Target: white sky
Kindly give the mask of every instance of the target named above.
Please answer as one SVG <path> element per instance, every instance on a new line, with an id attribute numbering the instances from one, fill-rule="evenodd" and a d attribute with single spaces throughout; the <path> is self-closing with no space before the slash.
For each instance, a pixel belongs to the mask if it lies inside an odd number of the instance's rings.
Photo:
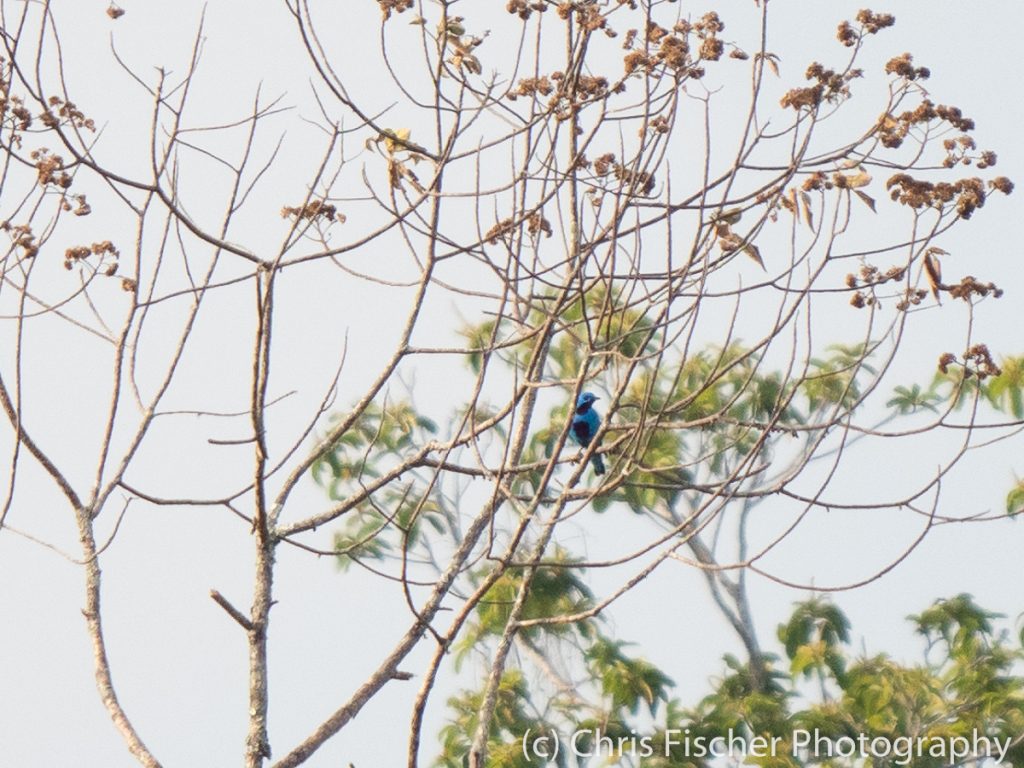
<path id="1" fill-rule="evenodd" d="M 247 654 L 243 634 L 206 595 L 215 587 L 243 608 L 250 601 L 250 542 L 247 529 L 221 510 L 151 507 L 135 501 L 103 563 L 109 651 L 119 695 L 147 744 L 166 766 L 238 764 L 246 728 Z M 80 614 L 83 590 L 80 569 L 36 543 L 6 532 L 0 536 L 0 655 L 0 753 L 10 766 L 134 766 L 95 692 L 89 641 Z M 332 563 L 283 547 L 279 552 L 271 635 L 271 738 L 279 758 L 357 688 L 407 624 L 400 591 L 354 568 L 342 577 Z M 251 217 L 227 239 L 271 253 L 285 232 L 273 206 L 296 202 L 318 154 L 317 133 L 300 119 L 316 117 L 284 4 L 220 0 L 206 9 L 206 48 L 197 81 L 195 125 L 237 118 L 251 102 L 256 86 L 298 109 L 274 119 L 272 132 L 288 130 L 282 164 L 276 172 L 269 215 Z M 1020 133 L 1024 120 L 1017 61 L 1024 11 L 1018 2 L 903 2 L 871 7 L 895 13 L 898 24 L 870 41 L 869 66 L 909 49 L 931 72 L 937 101 L 956 104 L 977 121 L 979 146 L 999 151 L 999 173 L 1024 181 Z M 146 77 L 155 66 L 182 73 L 202 7 L 197 1 L 122 3 L 127 15 L 113 23 L 100 3 L 67 0 L 53 3 L 65 50 L 68 79 L 79 106 L 105 126 L 98 152 L 126 169 L 144 161 L 147 99 L 110 60 L 106 37 L 112 32 L 119 54 Z M 885 579 L 836 598 L 869 648 L 913 657 L 918 647 L 902 618 L 940 596 L 971 591 L 984 606 L 1018 617 L 1021 524 L 1001 523 L 937 528 L 920 549 Z M 348 336 L 349 357 L 338 403 L 346 403 L 373 373 L 401 321 L 373 291 L 340 287 L 337 271 L 321 268 L 283 277 L 273 385 L 280 392 L 299 390 L 274 413 L 272 427 L 296 423 L 309 414 Z M 676 680 L 680 699 L 696 701 L 723 654 L 739 645 L 709 599 L 701 575 L 680 565 L 659 570 L 646 586 L 617 603 L 609 619 L 620 638 L 640 641 L 643 652 Z M 39 322 L 32 331 L 31 342 L 61 348 L 59 371 L 51 355 L 27 356 L 25 376 L 39 392 L 30 415 L 48 435 L 66 435 L 50 448 L 83 484 L 92 464 L 75 462 L 104 399 L 88 379 L 96 349 L 85 341 L 70 343 L 59 323 Z M 885 562 L 912 537 L 918 523 L 861 512 L 856 518 L 829 515 L 805 527 L 767 562 L 828 583 L 841 583 Z M 979 315 L 986 342 L 1003 353 L 1024 352 L 1019 299 L 1024 282 L 1014 265 L 1019 258 L 1019 195 L 994 200 L 943 245 L 1008 291 L 1002 302 L 986 302 Z M 227 439 L 245 434 L 245 423 L 211 427 L 209 420 L 177 420 L 158 428 L 140 456 L 139 484 L 166 495 L 223 492 L 222 478 L 248 463 L 246 448 L 193 449 L 213 433 Z M 249 365 L 249 319 L 234 315 L 231 301 L 248 307 L 250 286 L 223 294 L 216 311 L 204 316 L 186 368 L 198 372 L 174 391 L 174 406 L 234 410 L 246 407 L 228 382 Z M 390 684 L 307 765 L 370 767 L 403 764 L 405 727 L 418 683 Z M 839 61 L 845 52 L 833 39 L 836 22 L 853 16 L 863 3 L 772 0 L 771 48 L 782 57 L 783 82 L 797 84 L 810 60 Z M 383 108 L 396 99 L 384 74 L 357 64 L 376 49 L 378 8 L 371 0 L 345 0 L 346 23 L 327 22 L 320 33 L 351 62 L 345 74 Z M 1024 474 L 1020 437 L 964 467 L 969 474 L 943 492 L 949 511 L 999 509 L 1016 471 Z M 77 539 L 69 512 L 36 471 L 27 471 L 8 523 L 73 554 Z M 766 646 L 798 593 L 752 577 L 750 593 Z M 643 534 L 629 512 L 581 519 L 593 555 Z M 714 5 L 728 25 L 724 38 L 742 40 L 757 22 L 752 0 L 681 5 L 696 17 Z M 906 465 L 878 466 L 869 454 L 861 457 L 865 485 L 896 483 L 902 474 L 933 461 L 926 443 L 905 455 Z M 443 414 L 445 370 L 426 366 L 417 379 L 417 401 Z M 435 752 L 430 740 L 443 723 L 447 681 L 435 695 L 424 733 L 423 765 Z M 465 2 L 459 12 L 504 22 L 503 0 Z M 959 306 L 935 314 L 934 328 L 963 320 Z M 308 482 L 301 497 L 314 509 L 322 506 L 321 492 Z M 618 572 L 594 576 L 599 591 L 622 582 Z M 189 211 L 205 224 L 217 219 L 198 204 Z M 426 656 L 417 652 L 404 667 L 420 669 Z M 82 240 L 103 226 L 85 219 Z M 4 2 L 5 14 L 18 13 L 22 3 Z M 933 370 L 923 366 L 915 380 L 926 383 Z M 364 138 L 357 137 L 346 152 L 356 155 Z M 316 543 L 329 546 L 330 525 Z M 174 320 L 171 308 L 155 324 Z M 936 358 L 921 352 L 926 367 Z"/>

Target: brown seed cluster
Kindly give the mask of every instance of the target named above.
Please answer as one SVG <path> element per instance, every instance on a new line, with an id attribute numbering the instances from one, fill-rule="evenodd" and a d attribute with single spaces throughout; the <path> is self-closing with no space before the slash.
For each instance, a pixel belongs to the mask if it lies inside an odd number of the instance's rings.
<path id="1" fill-rule="evenodd" d="M 77 108 L 73 102 L 66 102 L 55 96 L 51 96 L 48 101 L 48 107 L 39 116 L 40 121 L 48 128 L 54 128 L 62 124 L 69 124 L 77 128 L 83 128 L 95 133 L 95 125 L 93 120 L 87 117 Z"/>
<path id="2" fill-rule="evenodd" d="M 621 93 L 625 88 L 621 82 L 611 87 L 607 78 L 601 76 L 579 75 L 573 80 L 569 81 L 561 71 L 556 71 L 550 74 L 550 80 L 554 82 L 555 93 L 550 96 L 547 107 L 554 115 L 556 120 L 563 121 L 570 119 L 588 103 L 605 98 L 611 93 Z M 508 96 L 513 100 L 514 93 Z"/>
<path id="3" fill-rule="evenodd" d="M 879 267 L 869 264 L 863 264 L 857 274 L 850 273 L 846 277 L 845 282 L 848 287 L 853 288 L 882 285 L 888 282 L 902 280 L 906 272 L 905 267 L 893 266 L 883 273 Z"/>
<path id="4" fill-rule="evenodd" d="M 89 215 L 91 212 L 91 206 L 87 203 L 86 195 L 82 194 L 74 196 L 77 205 L 70 211 L 75 215 L 79 217 Z"/>
<path id="5" fill-rule="evenodd" d="M 702 41 L 699 51 L 701 58 L 708 61 L 718 61 L 724 53 L 724 43 L 718 38 L 709 36 Z"/>
<path id="6" fill-rule="evenodd" d="M 963 299 L 965 302 L 969 302 L 972 296 L 986 297 L 990 292 L 994 298 L 999 298 L 1003 295 L 1003 291 L 992 282 L 982 283 L 972 276 L 968 275 L 963 278 L 959 284 L 947 286 L 946 289 L 951 297 Z"/>
<path id="7" fill-rule="evenodd" d="M 517 15 L 523 20 L 528 20 L 534 11 L 541 13 L 547 10 L 547 5 L 543 2 L 528 2 L 528 0 L 509 0 L 506 6 L 506 10 L 511 14 Z"/>
<path id="8" fill-rule="evenodd" d="M 837 38 L 844 46 L 851 47 L 857 44 L 864 34 L 875 34 L 883 28 L 891 27 L 895 22 L 894 16 L 890 14 L 876 14 L 868 9 L 862 9 L 857 13 L 856 20 L 860 25 L 860 31 L 856 30 L 849 21 L 844 21 L 838 26 Z"/>
<path id="9" fill-rule="evenodd" d="M 544 217 L 540 211 L 536 211 L 527 218 L 527 226 L 528 232 L 531 236 L 535 237 L 542 233 L 547 237 L 552 237 L 552 228 L 550 222 Z"/>
<path id="10" fill-rule="evenodd" d="M 980 381 L 992 376 L 999 376 L 1002 372 L 1000 368 L 994 361 L 986 344 L 979 343 L 974 345 L 965 352 L 964 356 L 965 378 L 969 378 L 973 373 Z"/>
<path id="11" fill-rule="evenodd" d="M 919 305 L 927 295 L 927 291 L 922 289 L 906 288 L 904 294 L 900 300 L 896 305 L 897 310 L 902 311 L 907 311 L 910 307 Z"/>
<path id="12" fill-rule="evenodd" d="M 63 159 L 59 155 L 51 154 L 47 148 L 41 148 L 31 152 L 30 157 L 34 162 L 37 172 L 38 184 L 44 187 L 52 185 L 65 189 L 71 186 L 72 180 L 71 176 L 66 172 Z"/>
<path id="13" fill-rule="evenodd" d="M 13 120 L 14 126 L 17 130 L 26 131 L 31 127 L 33 120 L 31 113 L 25 106 L 21 97 L 9 93 L 10 83 L 0 75 L 0 119 L 6 119 L 9 112 Z M 0 57 L 0 74 L 4 64 L 4 59 Z"/>
<path id="14" fill-rule="evenodd" d="M 1008 178 L 1004 176 L 1000 176 L 987 182 L 990 188 L 1007 195 L 1011 194 L 1014 188 L 1013 182 Z"/>
<path id="15" fill-rule="evenodd" d="M 836 103 L 850 95 L 849 83 L 854 79 L 862 77 L 863 73 L 861 69 L 853 69 L 844 73 L 838 73 L 814 61 L 805 72 L 805 79 L 817 81 L 815 85 L 804 88 L 795 88 L 786 93 L 779 102 L 784 107 L 791 107 L 795 110 L 812 109 L 824 102 Z"/>
<path id="16" fill-rule="evenodd" d="M 678 79 L 685 77 L 697 79 L 702 78 L 705 72 L 699 62 L 718 61 L 724 53 L 726 44 L 718 38 L 718 34 L 726 27 L 716 12 L 709 12 L 693 23 L 683 20 L 676 23 L 671 30 L 652 22 L 647 23 L 644 37 L 645 47 L 632 49 L 638 30 L 628 30 L 624 47 L 629 51 L 624 58 L 624 67 L 627 75 L 640 71 L 648 73 L 662 67 L 672 71 Z M 698 54 L 696 60 L 692 56 L 691 36 L 696 37 Z M 736 49 L 734 58 L 747 58 L 746 54 Z"/>
<path id="17" fill-rule="evenodd" d="M 888 61 L 885 67 L 886 74 L 893 74 L 911 81 L 928 79 L 931 73 L 927 67 L 919 67 L 915 68 L 912 63 L 914 58 L 908 51 L 901 55 L 893 58 Z"/>
<path id="18" fill-rule="evenodd" d="M 575 86 L 577 97 L 585 99 L 598 99 L 608 94 L 609 90 L 609 83 L 606 77 L 598 76 L 580 75 L 576 80 Z"/>
<path id="19" fill-rule="evenodd" d="M 893 266 L 884 272 L 877 266 L 865 263 L 861 267 L 857 274 L 851 273 L 846 276 L 845 283 L 848 288 L 857 289 L 850 299 L 850 304 L 858 309 L 867 306 L 873 306 L 879 302 L 872 291 L 875 287 L 894 281 L 901 281 L 906 273 L 905 267 Z M 920 297 L 915 301 L 913 296 L 914 292 L 907 289 L 902 300 L 897 305 L 897 309 L 904 310 L 908 305 L 903 302 L 920 303 Z"/>
<path id="20" fill-rule="evenodd" d="M 594 162 L 594 170 L 597 175 L 602 177 L 607 176 L 616 165 L 615 161 L 617 157 L 612 153 L 606 153 L 597 158 Z"/>
<path id="21" fill-rule="evenodd" d="M 556 8 L 560 18 L 567 19 L 571 16 L 575 16 L 575 21 L 584 32 L 592 32 L 603 29 L 610 33 L 609 36 L 615 36 L 615 33 L 610 30 L 607 25 L 607 19 L 602 12 L 602 8 L 596 0 L 576 0 L 563 2 Z"/>
<path id="22" fill-rule="evenodd" d="M 845 174 L 839 171 L 833 172 L 831 176 L 822 171 L 816 171 L 809 174 L 801 184 L 801 189 L 806 192 L 828 190 L 835 188 L 842 189 L 855 189 L 865 186 L 871 182 L 872 176 L 861 170 L 852 174 Z"/>
<path id="23" fill-rule="evenodd" d="M 966 133 L 956 138 L 948 138 L 943 141 L 943 147 L 947 155 L 943 162 L 943 167 L 951 168 L 957 165 L 965 165 L 969 166 L 977 162 L 978 169 L 986 169 L 995 165 L 998 159 L 996 153 L 987 150 L 976 155 L 971 153 L 977 148 L 975 140 Z"/>
<path id="24" fill-rule="evenodd" d="M 413 0 L 377 0 L 378 4 L 381 8 L 383 20 L 386 21 L 391 18 L 392 12 L 401 13 L 409 9 L 413 6 Z"/>
<path id="25" fill-rule="evenodd" d="M 281 210 L 281 217 L 301 219 L 312 221 L 320 219 L 330 222 L 336 220 L 342 224 L 346 220 L 345 215 L 338 212 L 337 207 L 322 200 L 312 200 L 308 203 L 299 207 L 284 206 Z"/>
<path id="26" fill-rule="evenodd" d="M 651 120 L 647 128 L 653 133 L 660 134 L 666 134 L 669 130 L 669 119 L 664 115 L 658 115 Z"/>
<path id="27" fill-rule="evenodd" d="M 513 231 L 515 225 L 511 218 L 506 218 L 497 223 L 485 234 L 484 238 L 487 243 L 495 246 L 499 240 L 503 239 Z"/>
<path id="28" fill-rule="evenodd" d="M 900 146 L 912 127 L 924 124 L 936 119 L 946 121 L 955 128 L 965 133 L 974 129 L 975 125 L 973 120 L 964 116 L 958 106 L 936 105 L 926 98 L 916 109 L 905 111 L 899 115 L 885 114 L 880 118 L 877 129 L 879 139 L 884 147 L 895 148 Z"/>
<path id="29" fill-rule="evenodd" d="M 13 225 L 9 221 L 5 221 L 0 224 L 0 230 L 9 233 L 14 247 L 22 249 L 22 256 L 27 259 L 32 258 L 38 254 L 39 247 L 35 240 L 35 235 L 29 225 Z"/>
<path id="30" fill-rule="evenodd" d="M 510 92 L 506 97 L 512 102 L 522 97 L 548 96 L 547 109 L 560 121 L 569 119 L 579 111 L 585 104 L 605 98 L 611 93 L 620 93 L 626 89 L 621 82 L 612 86 L 606 77 L 581 74 L 574 79 L 567 79 L 562 71 L 555 71 L 548 75 L 521 79 L 515 91 Z"/>
<path id="31" fill-rule="evenodd" d="M 627 187 L 630 193 L 635 193 L 639 192 L 645 195 L 650 195 L 652 192 L 656 183 L 654 175 L 646 171 L 638 170 L 633 169 L 617 163 L 614 167 L 614 176 Z"/>
<path id="32" fill-rule="evenodd" d="M 108 255 L 113 259 L 112 264 L 107 266 L 106 274 L 111 275 L 116 271 L 120 251 L 108 240 L 94 243 L 89 246 L 74 246 L 66 249 L 64 256 L 64 268 L 70 270 L 76 262 L 82 261 L 93 255 L 101 256 Z"/>
<path id="33" fill-rule="evenodd" d="M 539 77 L 523 78 L 519 80 L 516 90 L 508 95 L 509 100 L 515 100 L 520 96 L 534 96 L 538 94 L 545 96 L 549 96 L 554 90 L 554 86 L 547 75 Z"/>
<path id="34" fill-rule="evenodd" d="M 689 27 L 687 23 L 685 33 L 678 24 L 674 32 L 653 22 L 648 22 L 645 32 L 646 47 L 629 50 L 624 59 L 624 68 L 627 75 L 638 71 L 651 72 L 661 65 L 681 74 L 686 70 L 690 63 L 690 46 L 687 35 Z M 624 48 L 631 49 L 637 36 L 637 30 L 629 30 L 626 35 Z"/>
<path id="35" fill-rule="evenodd" d="M 962 179 L 952 183 L 942 182 L 934 183 L 926 180 L 916 179 L 905 173 L 900 173 L 891 177 L 885 184 L 892 200 L 916 209 L 931 207 L 940 209 L 953 202 L 960 218 L 969 219 L 976 209 L 983 207 L 986 197 L 985 187 L 981 179 L 974 177 Z"/>

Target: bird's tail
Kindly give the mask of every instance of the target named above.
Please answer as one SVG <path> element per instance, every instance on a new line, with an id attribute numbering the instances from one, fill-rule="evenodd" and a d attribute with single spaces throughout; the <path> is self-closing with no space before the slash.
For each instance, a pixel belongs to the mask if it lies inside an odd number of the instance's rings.
<path id="1" fill-rule="evenodd" d="M 596 475 L 603 475 L 605 472 L 605 466 L 602 455 L 595 453 L 592 457 L 592 465 Z"/>

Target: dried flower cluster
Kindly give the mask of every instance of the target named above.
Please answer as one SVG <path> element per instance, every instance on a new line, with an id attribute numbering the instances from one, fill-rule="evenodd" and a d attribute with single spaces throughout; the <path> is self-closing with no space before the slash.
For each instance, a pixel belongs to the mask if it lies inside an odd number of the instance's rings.
<path id="1" fill-rule="evenodd" d="M 843 189 L 856 189 L 870 184 L 872 177 L 863 170 L 859 170 L 854 174 L 845 174 L 839 171 L 833 172 L 830 176 L 822 171 L 816 171 L 808 175 L 801 185 L 802 190 L 807 192 L 812 191 L 830 190 L 834 188 Z"/>
<path id="2" fill-rule="evenodd" d="M 984 151 L 977 155 L 972 155 L 971 152 L 976 149 L 976 143 L 972 137 L 965 134 L 954 139 L 950 138 L 943 140 L 943 147 L 947 154 L 943 162 L 944 167 L 951 168 L 957 165 L 972 165 L 976 160 L 978 169 L 986 169 L 997 164 L 997 153 L 990 151 Z"/>
<path id="3" fill-rule="evenodd" d="M 1001 176 L 993 179 L 988 182 L 990 188 L 1007 195 L 1011 194 L 1014 188 L 1014 183 L 1007 177 Z"/>
<path id="4" fill-rule="evenodd" d="M 986 198 L 985 186 L 981 179 L 974 177 L 962 179 L 952 183 L 942 182 L 934 183 L 926 180 L 916 179 L 905 173 L 900 173 L 891 177 L 885 184 L 892 200 L 916 209 L 927 207 L 942 208 L 953 201 L 959 216 L 968 220 L 975 210 L 984 206 Z M 990 186 L 1007 194 L 1013 189 L 1012 183 L 1003 176 L 990 182 Z"/>
<path id="5" fill-rule="evenodd" d="M 972 346 L 964 353 L 964 375 L 966 379 L 975 374 L 980 381 L 992 376 L 998 376 L 1002 373 L 1001 369 L 994 361 L 986 344 L 979 343 Z"/>
<path id="6" fill-rule="evenodd" d="M 413 0 L 377 0 L 382 12 L 383 20 L 386 21 L 391 18 L 392 12 L 401 13 L 409 9 L 413 6 Z"/>
<path id="7" fill-rule="evenodd" d="M 527 226 L 528 232 L 531 236 L 535 237 L 542 233 L 547 237 L 552 237 L 552 227 L 549 221 L 544 217 L 540 211 L 536 211 L 527 217 Z"/>
<path id="8" fill-rule="evenodd" d="M 616 33 L 608 27 L 607 19 L 602 12 L 602 6 L 595 0 L 574 0 L 560 3 L 557 7 L 557 12 L 560 18 L 567 19 L 573 15 L 577 24 L 584 32 L 591 33 L 598 30 L 604 30 L 609 37 L 614 37 Z"/>
<path id="9" fill-rule="evenodd" d="M 569 119 L 579 111 L 585 104 L 605 98 L 611 93 L 621 93 L 625 88 L 621 82 L 611 86 L 608 79 L 602 76 L 580 75 L 574 78 L 567 78 L 563 72 L 555 71 L 549 75 L 521 79 L 515 91 L 509 93 L 507 97 L 511 102 L 522 96 L 548 96 L 547 109 L 560 121 Z"/>
<path id="10" fill-rule="evenodd" d="M 12 126 L 19 131 L 27 131 L 31 126 L 33 121 L 31 113 L 25 106 L 21 97 L 9 94 L 9 84 L 0 77 L 0 119 L 6 120 L 8 112 L 13 119 Z M 13 143 L 20 144 L 20 138 L 16 134 L 13 138 Z M 0 57 L 0 68 L 5 61 Z"/>
<path id="11" fill-rule="evenodd" d="M 905 267 L 893 266 L 883 273 L 876 265 L 864 264 L 856 275 L 852 273 L 847 275 L 845 281 L 847 286 L 851 288 L 882 285 L 888 282 L 902 280 L 906 272 Z"/>
<path id="12" fill-rule="evenodd" d="M 76 204 L 73 208 L 66 198 L 62 199 L 61 204 L 64 211 L 69 211 L 76 216 L 85 216 L 90 214 L 92 210 L 84 194 L 80 194 L 73 197 Z"/>
<path id="13" fill-rule="evenodd" d="M 65 189 L 71 186 L 72 178 L 65 170 L 64 161 L 59 155 L 51 154 L 46 147 L 30 152 L 30 157 L 34 162 L 37 172 L 38 184 L 44 187 L 52 185 Z"/>
<path id="14" fill-rule="evenodd" d="M 876 14 L 868 9 L 862 9 L 857 13 L 856 20 L 860 25 L 860 31 L 856 30 L 849 21 L 844 21 L 838 26 L 837 38 L 844 46 L 851 47 L 857 44 L 864 34 L 875 34 L 883 28 L 891 27 L 895 22 L 894 16 L 890 14 Z"/>
<path id="15" fill-rule="evenodd" d="M 886 148 L 899 148 L 912 127 L 937 119 L 945 121 L 962 132 L 969 132 L 976 126 L 972 119 L 964 117 L 961 110 L 956 106 L 936 105 L 926 98 L 916 109 L 905 111 L 899 115 L 885 114 L 881 117 L 877 128 L 879 140 Z"/>
<path id="16" fill-rule="evenodd" d="M 624 58 L 624 68 L 627 75 L 640 71 L 649 73 L 660 67 L 671 70 L 679 80 L 685 77 L 698 79 L 704 75 L 704 70 L 697 62 L 718 61 L 724 53 L 725 44 L 716 36 L 726 27 L 716 13 L 710 11 L 694 23 L 678 21 L 671 30 L 649 21 L 646 25 L 644 47 L 632 49 L 637 36 L 637 30 L 629 30 L 624 47 L 630 49 Z M 695 36 L 699 42 L 696 62 L 691 55 L 690 36 Z M 741 51 L 734 52 L 733 58 L 744 59 L 748 56 Z"/>
<path id="17" fill-rule="evenodd" d="M 550 238 L 554 234 L 549 220 L 544 217 L 541 211 L 537 210 L 525 217 L 525 221 L 529 235 L 535 238 L 542 234 Z M 505 218 L 494 225 L 484 236 L 484 240 L 489 244 L 494 245 L 510 236 L 517 226 L 515 221 L 511 218 Z"/>
<path id="18" fill-rule="evenodd" d="M 647 127 L 650 132 L 657 134 L 664 134 L 668 133 L 670 126 L 668 118 L 664 115 L 658 115 L 651 120 Z M 641 127 L 640 132 L 642 133 L 643 129 Z"/>
<path id="19" fill-rule="evenodd" d="M 513 101 L 520 96 L 534 96 L 538 94 L 544 96 L 548 96 L 554 91 L 554 86 L 547 75 L 539 77 L 523 78 L 519 80 L 516 90 L 508 94 L 508 99 Z"/>
<path id="20" fill-rule="evenodd" d="M 582 155 L 575 161 L 575 167 L 579 169 L 592 168 L 596 177 L 605 178 L 611 175 L 625 186 L 630 194 L 639 192 L 648 195 L 652 192 L 656 182 L 653 174 L 642 170 L 633 170 L 630 166 L 617 162 L 615 153 L 605 153 L 592 161 Z M 660 126 L 664 125 L 667 131 L 667 125 L 656 120 L 652 124 L 652 130 L 658 130 L 654 123 Z"/>
<path id="21" fill-rule="evenodd" d="M 32 258 L 37 255 L 39 248 L 36 242 L 34 233 L 29 225 L 12 225 L 9 221 L 4 221 L 0 226 L 0 230 L 9 233 L 14 247 L 22 249 L 22 256 L 27 259 Z"/>
<path id="22" fill-rule="evenodd" d="M 302 219 L 313 221 L 319 218 L 329 222 L 336 220 L 344 224 L 345 218 L 344 214 L 339 213 L 334 205 L 321 200 L 313 200 L 300 207 L 283 206 L 280 217 Z"/>
<path id="23" fill-rule="evenodd" d="M 603 99 L 610 93 L 621 93 L 624 89 L 624 85 L 620 82 L 610 88 L 607 78 L 599 76 L 579 75 L 575 81 L 571 97 L 565 98 L 553 97 L 549 106 L 554 110 L 556 119 L 561 120 L 568 120 L 586 103 Z M 553 79 L 561 74 L 557 72 L 552 74 Z"/>
<path id="24" fill-rule="evenodd" d="M 614 174 L 617 180 L 623 183 L 630 193 L 641 193 L 644 195 L 650 195 L 654 188 L 656 182 L 653 174 L 646 171 L 638 170 L 633 169 L 617 163 L 614 167 Z"/>
<path id="25" fill-rule="evenodd" d="M 886 74 L 895 74 L 910 81 L 928 79 L 930 76 L 930 70 L 926 67 L 919 67 L 915 68 L 912 63 L 914 58 L 908 51 L 901 55 L 893 58 L 888 61 L 885 67 Z"/>
<path id="26" fill-rule="evenodd" d="M 528 0 L 509 0 L 505 8 L 509 13 L 518 15 L 521 19 L 526 20 L 530 18 L 532 12 L 536 11 L 542 13 L 547 10 L 547 5 L 543 2 L 528 2 Z"/>
<path id="27" fill-rule="evenodd" d="M 117 268 L 120 254 L 118 250 L 109 239 L 86 246 L 74 246 L 66 249 L 64 256 L 64 268 L 70 270 L 76 262 L 82 261 L 93 255 L 102 257 L 107 255 L 114 260 L 106 267 L 105 274 L 113 275 Z"/>
<path id="28" fill-rule="evenodd" d="M 957 357 L 953 353 L 947 352 L 941 355 L 938 362 L 938 368 L 941 373 L 948 374 L 949 367 L 957 361 Z"/>
<path id="29" fill-rule="evenodd" d="M 511 234 L 514 229 L 515 225 L 511 218 L 506 218 L 497 223 L 485 234 L 484 239 L 488 244 L 495 245 L 501 240 Z"/>
<path id="30" fill-rule="evenodd" d="M 912 306 L 918 306 L 927 295 L 927 291 L 923 289 L 908 288 L 906 288 L 903 296 L 896 305 L 897 310 L 902 311 L 906 311 Z"/>
<path id="31" fill-rule="evenodd" d="M 963 278 L 959 284 L 949 285 L 946 289 L 951 297 L 963 299 L 965 301 L 969 302 L 972 296 L 986 297 L 990 292 L 994 298 L 999 298 L 1003 295 L 1003 291 L 992 282 L 982 283 L 972 276 L 968 275 Z"/>
<path id="32" fill-rule="evenodd" d="M 616 156 L 612 153 L 606 153 L 598 157 L 594 162 L 594 170 L 597 175 L 603 177 L 608 175 L 614 167 L 617 167 L 616 161 Z"/>
<path id="33" fill-rule="evenodd" d="M 95 125 L 93 120 L 87 117 L 77 108 L 73 102 L 63 100 L 56 96 L 51 96 L 48 101 L 48 108 L 40 114 L 39 119 L 47 128 L 54 128 L 62 124 L 69 124 L 77 128 L 95 132 Z"/>
<path id="34" fill-rule="evenodd" d="M 843 73 L 838 73 L 814 61 L 805 72 L 805 79 L 817 81 L 815 85 L 803 88 L 795 88 L 786 93 L 779 102 L 784 107 L 791 107 L 795 110 L 812 109 L 824 102 L 836 103 L 850 96 L 849 83 L 854 79 L 862 77 L 863 73 L 861 69 L 852 69 Z"/>
<path id="35" fill-rule="evenodd" d="M 850 304 L 856 308 L 875 305 L 878 301 L 871 289 L 889 282 L 899 281 L 904 278 L 906 271 L 905 267 L 894 266 L 883 272 L 879 267 L 869 264 L 863 264 L 857 274 L 850 273 L 846 276 L 845 281 L 846 286 L 852 289 L 857 289 L 850 299 Z M 897 309 L 904 310 L 908 305 L 905 301 L 916 305 L 927 292 L 920 292 L 923 296 L 917 297 L 915 291 L 907 289 L 902 300 L 897 305 Z"/>

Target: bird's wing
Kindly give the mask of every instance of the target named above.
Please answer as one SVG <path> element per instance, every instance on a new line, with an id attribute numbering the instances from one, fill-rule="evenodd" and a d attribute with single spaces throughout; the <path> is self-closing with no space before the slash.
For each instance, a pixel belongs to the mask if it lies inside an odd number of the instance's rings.
<path id="1" fill-rule="evenodd" d="M 573 420 L 571 427 L 574 435 L 576 439 L 581 445 L 586 446 L 589 442 L 593 433 L 590 424 L 585 420 L 581 418 Z"/>

